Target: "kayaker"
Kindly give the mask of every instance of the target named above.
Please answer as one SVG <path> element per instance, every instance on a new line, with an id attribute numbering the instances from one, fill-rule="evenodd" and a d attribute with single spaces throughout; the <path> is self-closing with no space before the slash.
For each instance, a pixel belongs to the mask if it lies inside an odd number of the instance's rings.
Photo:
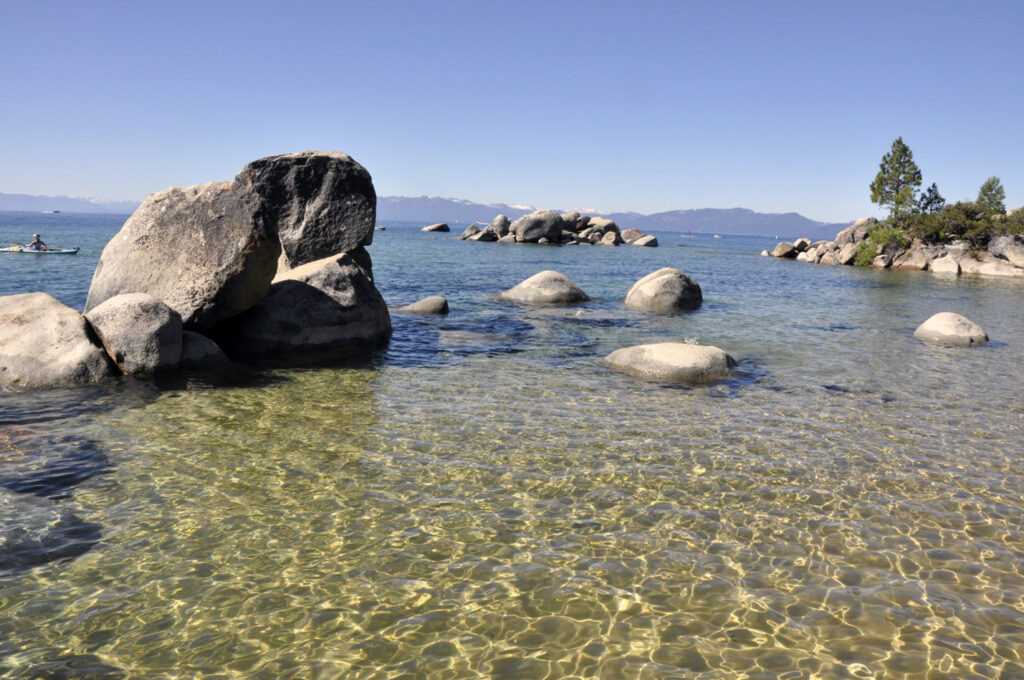
<path id="1" fill-rule="evenodd" d="M 25 245 L 25 247 L 35 250 L 46 250 L 48 249 L 45 243 L 41 239 L 40 234 L 37 233 L 32 236 L 34 240 L 30 243 Z"/>

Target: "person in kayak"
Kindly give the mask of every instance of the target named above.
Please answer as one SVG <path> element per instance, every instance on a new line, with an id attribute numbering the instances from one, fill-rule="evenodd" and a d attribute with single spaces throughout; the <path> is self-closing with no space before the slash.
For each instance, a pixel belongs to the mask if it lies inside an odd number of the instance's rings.
<path id="1" fill-rule="evenodd" d="M 37 233 L 32 236 L 34 240 L 30 243 L 25 245 L 25 247 L 35 250 L 46 250 L 48 249 L 45 243 L 41 239 L 40 234 Z"/>

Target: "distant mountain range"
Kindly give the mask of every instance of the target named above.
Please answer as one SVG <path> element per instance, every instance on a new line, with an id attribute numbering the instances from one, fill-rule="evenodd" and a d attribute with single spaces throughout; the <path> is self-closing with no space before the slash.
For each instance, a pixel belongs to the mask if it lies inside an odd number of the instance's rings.
<path id="1" fill-rule="evenodd" d="M 139 207 L 139 201 L 103 201 L 81 197 L 67 196 L 40 196 L 20 194 L 8 194 L 0 193 L 0 210 L 11 211 L 45 212 L 52 211 L 86 213 L 125 214 L 131 214 Z"/>
<path id="2" fill-rule="evenodd" d="M 646 215 L 634 212 L 600 213 L 589 211 L 584 213 L 613 219 L 621 228 L 633 227 L 643 230 L 649 230 L 800 237 L 805 236 L 815 239 L 831 239 L 850 223 L 825 223 L 812 220 L 796 213 L 759 213 L 745 208 L 719 209 L 706 208 L 663 212 Z M 536 209 L 530 206 L 499 204 L 481 204 L 459 199 L 432 197 L 405 197 L 379 196 L 377 208 L 378 222 L 399 221 L 419 221 L 424 223 L 445 222 L 451 225 L 478 222 L 488 223 L 500 213 L 513 220 Z"/>
<path id="3" fill-rule="evenodd" d="M 641 230 L 688 231 L 705 233 L 742 234 L 795 237 L 806 236 L 815 239 L 830 239 L 850 223 L 826 223 L 814 221 L 795 213 L 760 213 L 744 208 L 720 209 L 707 208 L 662 212 L 646 215 L 632 212 L 600 213 L 589 211 L 584 213 L 613 219 L 621 228 L 635 227 Z M 536 210 L 532 206 L 497 204 L 481 204 L 459 199 L 434 197 L 378 196 L 377 216 L 378 222 L 401 221 L 429 223 L 444 222 L 454 225 L 481 222 L 489 223 L 497 214 L 503 214 L 513 220 Z M 131 214 L 140 205 L 137 201 L 107 201 L 69 196 L 51 197 L 0 193 L 0 210 L 19 211 Z"/>

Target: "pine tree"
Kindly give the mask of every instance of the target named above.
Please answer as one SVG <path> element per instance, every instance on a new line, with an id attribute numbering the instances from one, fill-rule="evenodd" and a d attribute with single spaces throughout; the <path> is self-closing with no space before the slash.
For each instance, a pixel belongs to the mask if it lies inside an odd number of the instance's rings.
<path id="1" fill-rule="evenodd" d="M 883 156 L 878 173 L 870 186 L 872 202 L 890 208 L 890 219 L 901 223 L 912 211 L 915 206 L 916 188 L 922 184 L 921 171 L 913 160 L 912 152 L 899 136 L 893 143 L 889 152 Z"/>
<path id="2" fill-rule="evenodd" d="M 998 177 L 994 176 L 984 182 L 980 189 L 976 203 L 988 214 L 1005 213 L 1005 191 Z"/>
<path id="3" fill-rule="evenodd" d="M 945 200 L 938 191 L 936 183 L 932 183 L 926 191 L 922 193 L 917 202 L 917 212 L 920 214 L 930 214 L 939 213 L 945 205 Z"/>

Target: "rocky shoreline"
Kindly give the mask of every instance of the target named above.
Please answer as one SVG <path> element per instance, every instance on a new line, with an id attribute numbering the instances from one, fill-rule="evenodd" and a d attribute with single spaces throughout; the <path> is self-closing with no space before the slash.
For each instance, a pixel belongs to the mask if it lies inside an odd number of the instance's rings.
<path id="1" fill-rule="evenodd" d="M 1002 235 L 991 239 L 986 250 L 973 251 L 968 242 L 959 240 L 944 244 L 929 244 L 917 238 L 905 247 L 896 242 L 874 247 L 869 267 L 883 269 L 929 271 L 936 274 L 997 276 L 1002 277 L 1024 277 L 1024 238 L 1018 235 Z M 834 240 L 813 242 L 807 238 L 777 244 L 773 251 L 763 250 L 760 255 L 827 265 L 853 265 L 860 249 L 870 248 L 869 231 L 878 224 L 876 218 L 863 218 L 838 233 Z"/>

